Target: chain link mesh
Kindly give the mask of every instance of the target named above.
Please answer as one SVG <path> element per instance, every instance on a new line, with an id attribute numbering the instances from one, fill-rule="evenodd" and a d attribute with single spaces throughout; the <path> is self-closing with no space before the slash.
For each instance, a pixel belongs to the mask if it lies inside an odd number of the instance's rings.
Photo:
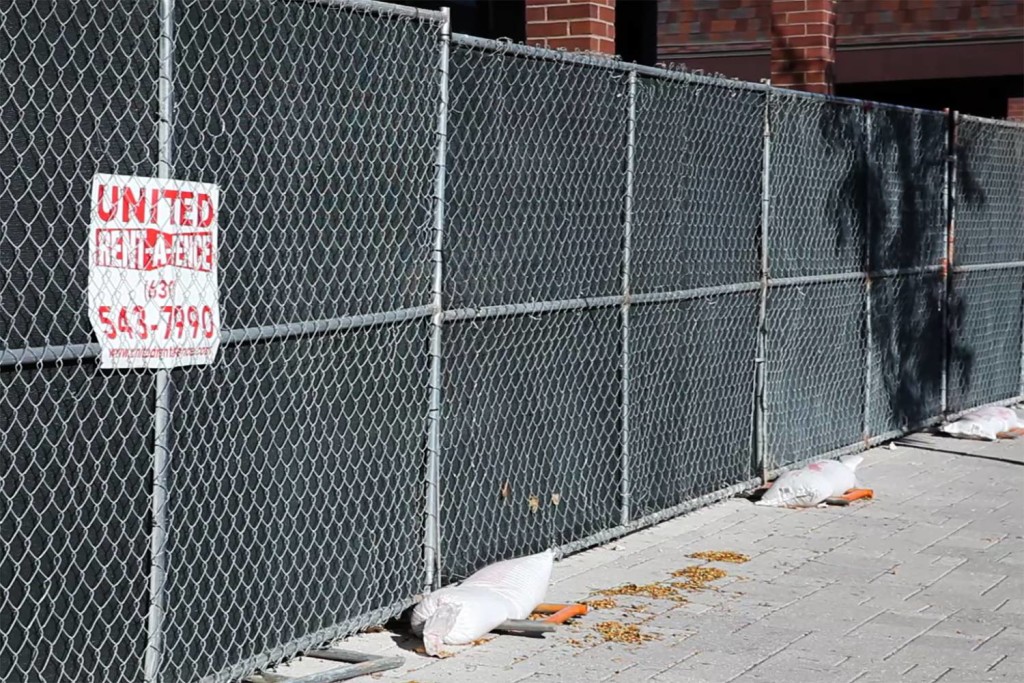
<path id="1" fill-rule="evenodd" d="M 88 268 L 79 255 L 85 251 L 89 185 L 95 173 L 123 172 L 154 176 L 157 160 L 156 136 L 159 16 L 155 6 L 140 11 L 129 1 L 101 0 L 94 3 L 35 2 L 16 0 L 4 4 L 0 45 L 5 56 L 0 94 L 0 155 L 3 183 L 1 210 L 5 226 L 0 236 L 0 312 L 0 335 L 9 349 L 82 343 L 91 341 L 91 330 L 82 312 Z"/>
<path id="2" fill-rule="evenodd" d="M 443 576 L 447 582 L 463 578 L 486 563 L 567 543 L 616 525 L 619 519 L 620 431 L 618 403 L 618 310 L 611 308 L 579 310 L 460 322 L 446 327 L 441 479 Z"/>
<path id="3" fill-rule="evenodd" d="M 481 49 L 457 43 L 451 49 L 450 103 L 445 246 L 445 306 L 452 309 L 517 304 L 621 294 L 620 276 L 627 107 L 626 74 L 586 63 L 562 62 L 521 56 L 504 49 Z"/>
<path id="4" fill-rule="evenodd" d="M 1014 268 L 954 273 L 951 281 L 950 308 L 951 323 L 950 336 L 950 374 L 948 380 L 949 406 L 952 411 L 958 411 L 1015 397 L 1020 394 L 1021 372 L 1021 330 L 1022 316 L 1021 285 L 1024 269 Z"/>
<path id="5" fill-rule="evenodd" d="M 945 256 L 947 219 L 945 202 L 948 128 L 947 118 L 943 113 L 891 108 L 875 105 L 867 113 L 868 154 L 864 187 L 868 240 L 867 264 L 872 272 L 938 267 Z"/>
<path id="6" fill-rule="evenodd" d="M 867 154 L 868 139 L 865 112 L 862 106 L 819 99 L 782 91 L 772 91 L 770 98 L 771 129 L 770 178 L 770 222 L 768 230 L 768 256 L 770 277 L 777 278 L 861 272 L 864 266 Z"/>
<path id="7" fill-rule="evenodd" d="M 342 0 L 176 0 L 165 25 L 159 2 L 9 2 L 0 16 L 0 46 L 7 54 L 0 81 L 0 444 L 0 679 L 21 683 L 89 681 L 230 681 L 402 612 L 437 571 L 443 582 L 459 579 L 486 563 L 548 547 L 577 548 L 624 533 L 778 467 L 899 433 L 949 412 L 1021 394 L 1024 128 L 964 117 L 952 132 L 946 115 L 825 98 L 456 36 L 446 63 L 441 16 Z M 86 303 L 89 183 L 96 172 L 153 177 L 162 171 L 175 180 L 217 183 L 221 189 L 219 283 L 224 340 L 215 364 L 170 371 L 169 428 L 159 434 L 164 373 L 98 370 Z M 954 260 L 946 276 L 949 208 L 956 217 Z M 434 482 L 424 443 L 437 435 L 439 477 Z M 429 495 L 436 484 L 440 509 L 435 548 Z M 161 31 L 172 41 L 171 60 L 161 63 Z M 166 444 L 170 466 L 157 472 L 160 444 Z M 160 73 L 169 74 L 170 101 L 160 94 Z M 439 379 L 429 348 L 442 349 Z"/>
<path id="8" fill-rule="evenodd" d="M 702 297 L 669 303 L 635 304 L 630 314 L 630 504 L 631 514 L 638 517 L 659 511 L 751 478 L 755 472 L 752 453 L 753 423 L 751 408 L 754 399 L 757 316 L 757 292 Z M 716 340 L 715 344 L 705 343 L 710 335 Z"/>
<path id="9" fill-rule="evenodd" d="M 942 395 L 944 368 L 944 319 L 945 282 L 940 273 L 928 272 L 922 274 L 878 278 L 872 282 L 870 292 L 870 363 L 867 433 L 871 438 L 917 428 L 942 412 Z"/>
<path id="10" fill-rule="evenodd" d="M 420 461 L 425 400 L 427 326 L 421 320 L 344 331 L 333 335 L 227 347 L 213 372 L 200 368 L 174 372 L 174 459 L 172 463 L 168 583 L 165 680 L 196 680 L 218 674 L 216 680 L 230 680 L 298 649 L 311 647 L 399 613 L 422 586 L 422 469 Z"/>
<path id="11" fill-rule="evenodd" d="M 940 270 L 945 259 L 947 220 L 946 210 L 948 117 L 940 113 L 882 107 L 873 107 L 868 114 L 869 157 L 867 181 L 867 265 L 872 274 L 870 290 L 868 406 L 867 436 L 874 437 L 915 428 L 942 412 L 942 386 L 945 358 L 943 340 L 945 281 Z"/>
<path id="12" fill-rule="evenodd" d="M 152 176 L 156 163 L 155 137 L 158 17 L 155 8 L 111 0 L 82 3 L 9 0 L 0 15 L 0 218 L 0 342 L 5 358 L 0 371 L 0 681 L 64 682 L 136 680 L 137 658 L 146 641 L 148 531 L 147 527 L 151 377 L 143 372 L 104 373 L 90 360 L 43 366 L 26 349 L 56 349 L 91 341 L 92 333 L 85 315 L 89 187 L 93 174 L 118 171 Z"/>
<path id="13" fill-rule="evenodd" d="M 998 123 L 963 116 L 957 127 L 957 193 L 955 239 L 952 261 L 954 271 L 950 285 L 950 350 L 949 405 L 952 410 L 961 410 L 1021 395 L 1024 391 L 1021 362 L 1022 279 L 1024 275 L 1024 237 L 1020 228 L 1024 219 L 1024 126 Z"/>
<path id="14" fill-rule="evenodd" d="M 747 285 L 749 290 L 632 305 L 629 318 L 630 412 L 630 514 L 636 516 L 651 514 L 751 477 L 752 473 L 753 406 L 759 277 L 758 237 L 761 223 L 764 93 L 732 83 L 641 77 L 636 86 L 636 132 L 630 292 L 633 297 L 719 286 Z"/>
<path id="15" fill-rule="evenodd" d="M 1019 228 L 1024 222 L 1024 198 L 1020 189 L 1024 184 L 1024 128 L 1019 124 L 1000 124 L 964 115 L 957 125 L 957 204 L 954 259 L 956 267 L 1023 261 L 1024 257 L 1024 234 Z"/>
<path id="16" fill-rule="evenodd" d="M 731 84 L 640 77 L 636 89 L 636 151 L 631 262 L 631 292 L 666 292 L 759 281 L 758 235 L 761 227 L 763 132 L 765 93 Z"/>
<path id="17" fill-rule="evenodd" d="M 138 657 L 146 641 L 148 531 L 146 525 L 149 500 L 147 477 L 150 464 L 147 449 L 152 380 L 143 373 L 127 373 L 111 378 L 88 364 L 0 370 L 0 470 L 4 474 L 0 500 L 0 536 L 4 545 L 0 558 L 0 675 L 4 680 L 61 682 L 137 680 Z"/>
<path id="18" fill-rule="evenodd" d="M 452 46 L 445 249 L 445 306 L 451 311 L 503 305 L 513 317 L 456 320 L 445 324 L 441 480 L 443 578 L 460 579 L 488 562 L 565 543 L 615 525 L 619 517 L 621 471 L 618 369 L 620 365 L 618 309 L 542 310 L 576 298 L 621 295 L 622 221 L 628 90 L 626 74 L 586 62 L 562 62 L 521 55 L 507 48 L 481 49 L 458 42 Z"/>
<path id="19" fill-rule="evenodd" d="M 276 333 L 247 345 L 224 348 L 214 369 L 196 368 L 174 372 L 173 451 L 170 479 L 165 680 L 229 680 L 284 656 L 400 612 L 422 587 L 422 450 L 426 398 L 428 325 L 423 318 L 291 338 Z M 352 10 L 336 3 L 177 0 L 176 7 L 174 174 L 181 179 L 218 180 L 222 193 L 221 296 L 224 326 L 237 330 L 321 321 L 343 327 L 350 316 L 376 315 L 429 305 L 439 78 L 437 53 L 440 25 L 411 18 Z"/>
<path id="20" fill-rule="evenodd" d="M 766 323 L 766 457 L 770 466 L 786 465 L 857 442 L 864 434 L 866 339 L 865 333 L 866 293 L 863 275 L 866 237 L 868 135 L 866 114 L 861 106 L 782 92 L 770 93 L 769 226 L 767 231 L 768 271 L 772 279 L 812 278 L 787 284 L 774 284 L 768 293 Z M 815 276 L 852 275 L 841 281 L 812 281 Z"/>
<path id="21" fill-rule="evenodd" d="M 864 436 L 865 367 L 866 359 L 864 283 L 862 279 L 848 281 L 772 287 L 768 294 L 767 307 L 768 333 L 766 357 L 767 451 L 770 466 L 787 465 L 858 442 Z"/>

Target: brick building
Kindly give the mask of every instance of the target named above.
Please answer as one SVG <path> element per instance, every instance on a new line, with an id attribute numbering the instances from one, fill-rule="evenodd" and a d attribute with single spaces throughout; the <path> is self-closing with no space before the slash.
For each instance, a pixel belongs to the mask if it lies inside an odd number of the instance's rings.
<path id="1" fill-rule="evenodd" d="M 771 79 L 776 85 L 936 109 L 947 107 L 982 116 L 1024 118 L 1024 0 L 447 0 L 406 0 L 403 4 L 431 7 L 451 5 L 454 31 L 562 48 L 595 51 L 646 64 L 675 63 L 746 80 Z"/>
<path id="2" fill-rule="evenodd" d="M 949 107 L 980 115 L 1003 117 L 1021 107 L 1024 94 L 1024 0 L 660 0 L 657 23 L 658 56 L 661 62 L 682 62 L 689 66 L 748 80 L 768 78 L 781 85 L 792 85 L 787 66 L 811 70 L 818 66 L 791 54 L 803 45 L 829 48 L 834 89 L 839 95 L 934 108 Z M 832 45 L 826 45 L 815 24 L 827 12 L 834 12 L 835 33 Z"/>

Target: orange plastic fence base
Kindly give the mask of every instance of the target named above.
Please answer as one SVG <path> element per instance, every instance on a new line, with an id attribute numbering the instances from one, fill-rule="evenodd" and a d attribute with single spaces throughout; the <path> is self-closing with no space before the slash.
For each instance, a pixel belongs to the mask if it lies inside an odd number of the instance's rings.
<path id="1" fill-rule="evenodd" d="M 835 505 L 844 506 L 861 499 L 869 499 L 873 498 L 873 489 L 852 489 L 842 496 L 827 499 L 825 502 L 830 505 Z"/>
<path id="2" fill-rule="evenodd" d="M 535 614 L 549 615 L 542 621 L 546 623 L 563 624 L 570 619 L 579 616 L 587 614 L 588 610 L 587 606 L 583 604 L 566 604 L 542 603 L 533 610 Z"/>

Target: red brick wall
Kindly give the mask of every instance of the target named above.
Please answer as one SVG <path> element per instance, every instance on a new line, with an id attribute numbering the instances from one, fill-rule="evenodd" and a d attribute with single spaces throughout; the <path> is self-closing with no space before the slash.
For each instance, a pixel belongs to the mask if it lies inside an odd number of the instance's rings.
<path id="1" fill-rule="evenodd" d="M 770 6 L 772 13 L 771 40 L 771 81 L 773 85 L 826 94 L 831 94 L 833 90 L 833 69 L 835 58 L 835 16 L 836 0 L 771 0 Z"/>
<path id="2" fill-rule="evenodd" d="M 611 55 L 615 53 L 615 0 L 526 0 L 526 34 L 528 44 L 554 48 L 589 51 Z"/>
<path id="3" fill-rule="evenodd" d="M 1024 97 L 1020 97 L 1018 98 L 1010 98 L 1007 102 L 1007 119 L 1017 121 L 1024 122 Z"/>
<path id="4" fill-rule="evenodd" d="M 658 0 L 658 35 L 659 59 L 668 60 L 675 56 L 696 51 L 728 51 L 737 49 L 768 48 L 770 39 L 771 13 L 770 0 Z"/>
<path id="5" fill-rule="evenodd" d="M 838 39 L 843 45 L 893 43 L 1020 35 L 1024 30 L 1024 2 L 1020 0 L 841 0 L 838 21 Z"/>
<path id="6" fill-rule="evenodd" d="M 1024 0 L 840 0 L 837 4 L 837 42 L 839 46 L 862 44 L 886 44 L 906 42 L 924 42 L 1021 35 L 1024 31 Z M 771 34 L 770 0 L 659 0 L 658 34 L 659 60 L 668 61 L 693 53 L 769 50 Z"/>

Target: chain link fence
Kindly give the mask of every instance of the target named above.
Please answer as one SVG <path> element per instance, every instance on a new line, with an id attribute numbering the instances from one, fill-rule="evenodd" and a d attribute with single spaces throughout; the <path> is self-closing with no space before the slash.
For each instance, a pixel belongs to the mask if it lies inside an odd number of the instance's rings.
<path id="1" fill-rule="evenodd" d="M 942 412 L 945 351 L 942 343 L 945 313 L 949 117 L 943 114 L 858 102 L 824 101 L 797 93 L 771 93 L 771 159 L 767 169 L 770 191 L 767 270 L 769 275 L 767 364 L 770 372 L 765 386 L 770 420 L 766 458 L 768 466 L 784 466 L 863 442 L 876 442 L 924 425 Z"/>
<path id="2" fill-rule="evenodd" d="M 620 318 L 611 300 L 621 295 L 622 227 L 629 89 L 626 74 L 583 61 L 552 62 L 507 47 L 478 46 L 459 40 L 452 47 L 445 255 L 441 453 L 441 576 L 447 581 L 466 576 L 484 563 L 563 544 L 618 524 L 622 472 L 618 449 L 622 440 L 619 412 Z M 607 305 L 596 305 L 584 298 L 606 299 Z"/>
<path id="3" fill-rule="evenodd" d="M 115 0 L 89 3 L 10 1 L 0 15 L 0 232 L 0 680 L 22 682 L 137 680 L 147 639 L 150 486 L 153 376 L 144 371 L 111 373 L 98 370 L 86 311 L 87 231 L 91 178 L 96 172 L 153 175 L 157 162 L 157 98 L 159 18 L 158 6 Z"/>
<path id="4" fill-rule="evenodd" d="M 178 0 L 174 3 L 174 178 L 202 181 L 216 178 L 225 199 L 220 221 L 224 227 L 221 254 L 223 324 L 239 342 L 222 349 L 216 366 L 174 370 L 169 485 L 164 680 L 229 679 L 401 611 L 422 588 L 422 440 L 427 403 L 426 308 L 430 303 L 432 206 L 438 110 L 438 22 L 333 3 Z"/>
<path id="5" fill-rule="evenodd" d="M 401 613 L 424 591 L 457 580 L 489 562 L 550 547 L 573 552 L 739 491 L 778 469 L 877 443 L 977 405 L 1015 400 L 1023 393 L 1024 127 L 999 122 L 820 97 L 716 78 L 450 35 L 444 15 L 355 0 L 162 0 L 73 3 L 11 0 L 0 21 L 0 190 L 0 541 L 0 680 L 22 683 L 88 681 L 232 681 Z M 219 277 L 222 342 L 215 364 L 163 370 L 101 370 L 87 311 L 89 185 L 97 172 L 217 183 L 222 197 Z"/>
<path id="6" fill-rule="evenodd" d="M 950 345 L 949 408 L 956 412 L 976 405 L 997 402 L 1023 390 L 1022 351 L 1017 345 L 1023 309 L 1021 280 L 1024 275 L 1024 237 L 1020 229 L 1024 220 L 1024 131 L 1020 125 L 959 116 L 955 136 L 956 167 L 954 240 L 950 248 L 953 271 L 949 291 Z"/>

